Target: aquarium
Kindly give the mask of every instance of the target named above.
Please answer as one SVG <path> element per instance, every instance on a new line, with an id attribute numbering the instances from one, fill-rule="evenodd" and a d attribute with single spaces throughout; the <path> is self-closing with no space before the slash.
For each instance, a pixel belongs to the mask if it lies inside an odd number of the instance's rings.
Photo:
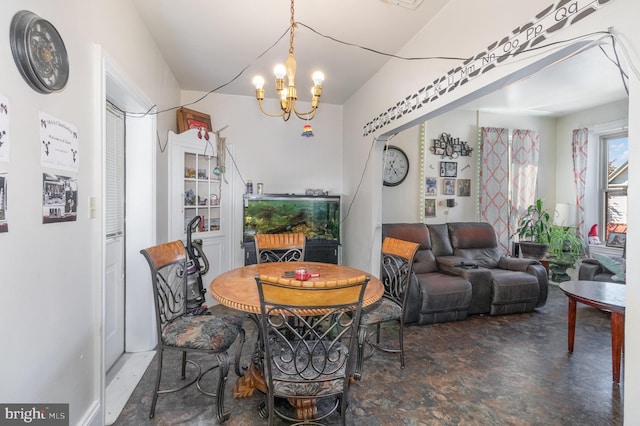
<path id="1" fill-rule="evenodd" d="M 252 242 L 256 233 L 283 233 L 300 232 L 306 235 L 307 241 L 332 241 L 340 244 L 340 196 L 275 195 L 270 194 L 262 195 L 245 195 L 244 200 L 243 229 L 243 241 Z"/>

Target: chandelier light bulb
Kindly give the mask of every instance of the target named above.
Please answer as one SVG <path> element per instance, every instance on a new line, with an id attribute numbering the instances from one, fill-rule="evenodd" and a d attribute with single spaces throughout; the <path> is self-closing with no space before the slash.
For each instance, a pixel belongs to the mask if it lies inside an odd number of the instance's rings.
<path id="1" fill-rule="evenodd" d="M 313 81 L 315 85 L 319 86 L 322 85 L 322 84 L 324 80 L 324 74 L 320 71 L 316 71 L 312 76 Z"/>
<path id="2" fill-rule="evenodd" d="M 253 84 L 257 90 L 262 89 L 263 89 L 265 81 L 263 80 L 265 79 L 260 76 L 255 76 L 252 82 L 253 82 Z"/>
<path id="3" fill-rule="evenodd" d="M 286 74 L 286 69 L 284 65 L 283 64 L 279 64 L 274 67 L 274 73 L 276 78 L 279 79 L 283 79 Z"/>

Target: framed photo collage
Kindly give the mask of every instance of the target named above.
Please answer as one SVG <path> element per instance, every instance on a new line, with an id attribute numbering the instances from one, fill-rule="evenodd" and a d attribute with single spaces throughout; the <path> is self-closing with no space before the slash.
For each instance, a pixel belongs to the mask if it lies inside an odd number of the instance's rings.
<path id="1" fill-rule="evenodd" d="M 441 161 L 439 169 L 440 171 L 439 177 L 426 177 L 424 184 L 424 218 L 431 218 L 436 217 L 437 206 L 438 204 L 436 198 L 438 195 L 447 196 L 470 197 L 471 193 L 471 179 L 463 178 L 457 178 L 458 172 L 458 163 L 451 161 Z"/>

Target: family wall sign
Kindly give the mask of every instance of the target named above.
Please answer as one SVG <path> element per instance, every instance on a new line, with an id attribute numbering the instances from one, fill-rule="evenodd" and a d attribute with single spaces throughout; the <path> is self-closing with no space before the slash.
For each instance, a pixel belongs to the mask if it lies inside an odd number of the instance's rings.
<path id="1" fill-rule="evenodd" d="M 421 88 L 416 92 L 407 96 L 363 126 L 363 136 L 366 136 L 386 126 L 395 120 L 412 112 L 465 84 L 478 75 L 483 74 L 494 68 L 499 64 L 516 56 L 524 51 L 535 47 L 545 40 L 547 36 L 572 25 L 614 0 L 559 0 L 543 10 L 527 23 L 513 30 L 511 34 L 489 45 L 486 50 L 464 61 L 463 64 L 451 70 L 446 74 Z"/>

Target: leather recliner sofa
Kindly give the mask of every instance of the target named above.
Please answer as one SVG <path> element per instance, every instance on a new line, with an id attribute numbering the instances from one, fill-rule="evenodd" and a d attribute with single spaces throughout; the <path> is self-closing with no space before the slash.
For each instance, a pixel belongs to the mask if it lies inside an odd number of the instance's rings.
<path id="1" fill-rule="evenodd" d="M 490 224 L 482 222 L 454 222 L 441 224 L 405 223 L 382 224 L 382 238 L 389 237 L 420 243 L 420 247 L 414 258 L 412 278 L 405 310 L 405 324 L 428 324 L 465 319 L 470 314 L 488 314 L 493 315 L 530 312 L 546 303 L 548 291 L 548 275 L 543 265 L 538 260 L 506 257 L 500 253 L 494 229 Z"/>

